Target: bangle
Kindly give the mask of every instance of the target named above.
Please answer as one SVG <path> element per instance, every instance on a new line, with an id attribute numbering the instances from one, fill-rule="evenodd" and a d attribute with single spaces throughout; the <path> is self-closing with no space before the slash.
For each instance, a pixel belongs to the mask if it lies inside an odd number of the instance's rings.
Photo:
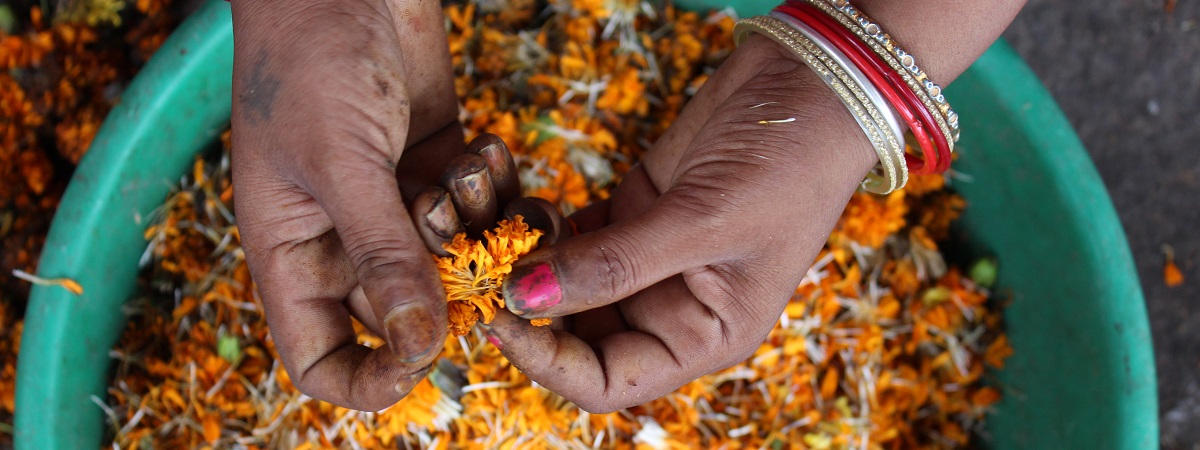
<path id="1" fill-rule="evenodd" d="M 935 113 L 934 118 L 949 144 L 951 153 L 960 135 L 958 115 L 954 112 L 944 97 L 941 87 L 929 79 L 927 74 L 917 65 L 913 56 L 901 49 L 894 39 L 877 24 L 845 0 L 807 0 L 808 3 L 823 11 L 853 32 L 890 66 L 900 74 L 908 85 L 918 96 L 928 110 Z"/>
<path id="2" fill-rule="evenodd" d="M 886 94 L 894 107 L 907 122 L 923 153 L 925 160 L 919 160 L 913 155 L 906 155 L 908 166 L 913 173 L 926 174 L 941 170 L 949 165 L 950 152 L 946 136 L 938 132 L 935 121 L 930 111 L 922 105 L 916 93 L 909 89 L 895 70 L 889 67 L 859 39 L 854 34 L 815 7 L 801 1 L 790 1 L 779 6 L 776 10 L 806 24 L 827 37 L 862 70 L 875 85 Z"/>
<path id="3" fill-rule="evenodd" d="M 909 169 L 905 159 L 903 136 L 904 132 L 894 110 L 889 105 L 886 95 L 867 79 L 866 75 L 847 59 L 829 40 L 819 33 L 787 15 L 773 12 L 770 16 L 787 24 L 789 29 L 783 30 L 794 37 L 800 36 L 799 42 L 834 74 L 844 85 L 857 87 L 861 92 L 855 92 L 857 98 L 878 127 L 886 127 L 887 146 L 882 153 L 876 149 L 880 160 L 873 173 L 888 184 L 886 189 L 872 189 L 864 187 L 867 191 L 884 194 L 905 186 L 908 180 Z M 889 165 L 896 168 L 889 172 Z"/>
<path id="4" fill-rule="evenodd" d="M 864 55 L 842 36 L 840 40 L 826 39 L 859 68 L 870 81 L 884 96 L 909 127 L 920 147 L 924 151 L 928 163 L 906 154 L 907 166 L 912 172 L 920 174 L 930 173 L 936 165 L 938 154 L 931 150 L 935 148 L 913 104 L 910 93 L 903 87 L 898 87 L 887 79 L 877 66 L 870 64 Z M 815 18 L 798 13 L 784 4 L 771 14 L 784 19 L 789 19 L 796 25 L 805 27 L 822 36 L 836 36 L 836 32 L 826 24 L 817 22 Z"/>
<path id="5" fill-rule="evenodd" d="M 805 24 L 787 15 L 772 11 L 770 15 L 786 23 L 809 40 L 819 48 L 818 57 L 836 73 L 839 69 L 844 71 L 846 77 L 841 81 L 846 82 L 848 78 L 861 87 L 868 99 L 858 99 L 871 109 L 882 105 L 878 112 L 894 135 L 900 137 L 904 136 L 904 130 L 901 125 L 894 109 L 886 106 L 890 104 L 884 97 L 883 93 L 870 83 L 866 75 L 850 62 L 846 56 L 836 49 L 833 43 Z"/>
<path id="6" fill-rule="evenodd" d="M 877 193 L 887 193 L 903 185 L 907 180 L 907 170 L 904 162 L 902 145 L 897 134 L 881 111 L 888 111 L 886 103 L 877 103 L 872 99 L 880 97 L 872 92 L 873 86 L 850 75 L 827 53 L 805 36 L 775 17 L 758 16 L 740 21 L 734 27 L 734 41 L 739 44 L 752 32 L 760 33 L 793 51 L 803 63 L 812 69 L 831 87 L 854 116 L 868 138 L 880 159 L 880 165 L 868 175 L 862 184 L 864 190 Z"/>

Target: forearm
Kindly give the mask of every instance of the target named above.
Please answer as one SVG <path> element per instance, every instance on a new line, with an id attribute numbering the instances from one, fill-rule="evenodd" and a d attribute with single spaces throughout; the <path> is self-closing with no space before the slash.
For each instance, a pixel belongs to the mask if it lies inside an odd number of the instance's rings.
<path id="1" fill-rule="evenodd" d="M 926 0 L 914 2 L 900 2 L 881 0 L 861 0 L 852 3 L 853 7 L 863 13 L 890 35 L 895 44 L 913 56 L 915 62 L 933 82 L 946 86 L 976 60 L 1004 30 L 1023 5 L 1025 0 L 1002 0 L 991 2 L 971 2 L 959 0 Z M 854 124 L 855 120 L 843 106 L 838 114 L 826 115 L 819 119 L 827 124 L 806 135 L 806 139 L 815 138 L 814 134 L 830 134 L 832 139 L 846 143 L 857 141 L 859 145 L 842 146 L 851 156 L 852 164 L 834 164 L 835 171 L 861 175 L 863 166 L 870 167 L 878 161 L 874 151 L 861 152 L 852 150 L 870 148 L 862 130 L 840 125 Z M 840 102 L 829 88 L 819 86 L 822 95 L 810 104 L 835 104 Z M 924 130 L 938 132 L 933 126 L 933 119 L 927 119 Z M 815 74 L 805 73 L 797 76 L 814 78 Z M 782 46 L 775 44 L 774 48 L 782 50 Z M 906 87 L 896 86 L 902 92 Z M 914 105 L 919 110 L 924 108 L 920 105 Z M 922 151 L 929 151 L 923 144 Z M 811 8 L 817 15 L 822 13 Z M 761 64 L 749 64 L 756 67 Z"/>

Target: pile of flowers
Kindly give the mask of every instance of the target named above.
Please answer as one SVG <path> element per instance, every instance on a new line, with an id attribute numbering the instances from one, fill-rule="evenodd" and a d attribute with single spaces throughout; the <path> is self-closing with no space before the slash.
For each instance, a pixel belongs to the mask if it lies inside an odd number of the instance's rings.
<path id="1" fill-rule="evenodd" d="M 0 331 L 0 384 L 0 448 L 10 441 L 13 403 L 13 374 L 29 283 L 12 273 L 36 273 L 36 265 L 53 216 L 70 177 L 89 146 L 105 116 L 118 101 L 125 86 L 178 22 L 168 0 L 141 0 L 133 2 L 106 0 L 76 0 L 68 2 L 40 2 L 57 8 L 45 10 L 35 2 L 5 2 L 0 5 Z"/>
<path id="2" fill-rule="evenodd" d="M 985 383 L 989 369 L 1000 368 L 1011 351 L 1002 330 L 999 306 L 986 289 L 995 278 L 995 262 L 983 261 L 970 268 L 970 277 L 946 263 L 939 251 L 965 204 L 941 176 L 914 176 L 908 187 L 887 196 L 856 194 L 780 320 L 757 352 L 746 361 L 690 383 L 659 399 L 611 414 L 591 415 L 527 379 L 470 325 L 503 302 L 496 290 L 509 263 L 537 246 L 538 232 L 517 221 L 503 223 L 480 242 L 458 237 L 438 263 L 448 292 L 454 329 L 433 372 L 399 403 L 381 412 L 353 412 L 299 394 L 278 361 L 246 263 L 232 213 L 227 136 L 225 153 L 197 161 L 193 173 L 165 203 L 156 225 L 147 230 L 147 296 L 130 304 L 131 322 L 113 355 L 119 367 L 107 397 L 93 399 L 106 410 L 115 443 L 123 448 L 180 447 L 305 448 L 450 447 L 759 448 L 891 448 L 968 446 L 1001 393 Z M 445 7 L 467 140 L 484 131 L 501 135 L 515 155 L 526 194 L 544 197 L 568 212 L 602 198 L 678 114 L 683 105 L 732 49 L 733 12 L 696 13 L 629 0 L 475 1 Z M 359 343 L 376 348 L 384 342 L 359 327 Z"/>

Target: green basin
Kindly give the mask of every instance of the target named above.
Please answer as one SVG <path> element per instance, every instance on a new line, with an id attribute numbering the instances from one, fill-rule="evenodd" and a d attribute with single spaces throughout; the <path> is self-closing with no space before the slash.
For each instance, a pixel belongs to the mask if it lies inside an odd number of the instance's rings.
<path id="1" fill-rule="evenodd" d="M 999 41 L 947 91 L 962 119 L 961 158 L 954 169 L 971 177 L 955 184 L 971 204 L 960 225 L 974 251 L 995 255 L 1000 261 L 999 291 L 1012 298 L 1005 315 L 1014 354 L 996 380 L 1006 395 L 989 422 L 987 445 L 992 448 L 1157 449 L 1158 433 L 1154 360 L 1144 302 L 1124 232 L 1098 174 L 1059 108 L 1034 75 L 1008 45 Z M 120 306 L 135 294 L 146 217 L 164 200 L 170 186 L 186 171 L 196 153 L 213 144 L 230 117 L 233 38 L 228 2 L 212 0 L 185 22 L 138 75 L 104 125 L 75 174 L 54 221 L 41 262 L 40 276 L 75 278 L 86 290 L 79 297 L 56 287 L 34 287 L 30 298 L 18 368 L 14 441 L 19 449 L 98 449 L 104 432 L 104 416 L 91 397 L 105 398 L 111 364 L 108 353 L 118 339 L 126 319 Z M 738 9 L 742 16 L 765 12 L 775 0 L 746 1 Z M 689 7 L 714 6 L 715 0 L 686 2 Z"/>

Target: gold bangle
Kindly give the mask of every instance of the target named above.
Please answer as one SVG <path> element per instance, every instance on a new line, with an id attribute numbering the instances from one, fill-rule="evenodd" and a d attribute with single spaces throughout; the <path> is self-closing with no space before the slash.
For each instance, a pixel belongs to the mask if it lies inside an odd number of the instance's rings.
<path id="1" fill-rule="evenodd" d="M 853 32 L 889 65 L 894 70 L 901 75 L 910 89 L 930 112 L 939 128 L 945 136 L 951 152 L 955 150 L 955 145 L 960 135 L 958 117 L 942 94 L 940 86 L 930 80 L 925 72 L 917 66 L 912 55 L 901 49 L 890 35 L 883 31 L 881 27 L 852 5 L 846 0 L 805 0 L 810 4 L 820 9 Z"/>
<path id="2" fill-rule="evenodd" d="M 887 183 L 895 189 L 902 188 L 907 184 L 909 173 L 905 157 L 905 147 L 904 134 L 893 111 L 887 102 L 871 83 L 859 71 L 856 77 L 850 70 L 859 70 L 842 55 L 838 59 L 832 52 L 838 52 L 833 44 L 827 41 L 823 44 L 817 41 L 823 37 L 813 31 L 811 35 L 802 28 L 803 24 L 798 23 L 789 16 L 773 11 L 770 16 L 786 25 L 784 31 L 794 38 L 820 61 L 844 84 L 848 86 L 878 127 L 882 130 L 888 145 L 886 151 L 879 155 L 881 166 L 875 167 L 882 172 L 884 163 L 896 166 L 894 178 L 895 184 Z M 891 191 L 869 190 L 871 192 L 886 194 Z"/>
<path id="3" fill-rule="evenodd" d="M 734 29 L 734 41 L 739 44 L 752 32 L 760 33 L 789 49 L 798 56 L 801 61 L 820 76 L 834 91 L 854 116 L 872 144 L 880 160 L 880 165 L 867 176 L 860 187 L 869 192 L 885 194 L 903 186 L 907 179 L 907 168 L 903 158 L 903 148 L 895 135 L 885 123 L 877 108 L 887 106 L 873 104 L 857 82 L 831 60 L 828 55 L 806 37 L 778 19 L 767 16 L 757 16 L 738 21 Z"/>

